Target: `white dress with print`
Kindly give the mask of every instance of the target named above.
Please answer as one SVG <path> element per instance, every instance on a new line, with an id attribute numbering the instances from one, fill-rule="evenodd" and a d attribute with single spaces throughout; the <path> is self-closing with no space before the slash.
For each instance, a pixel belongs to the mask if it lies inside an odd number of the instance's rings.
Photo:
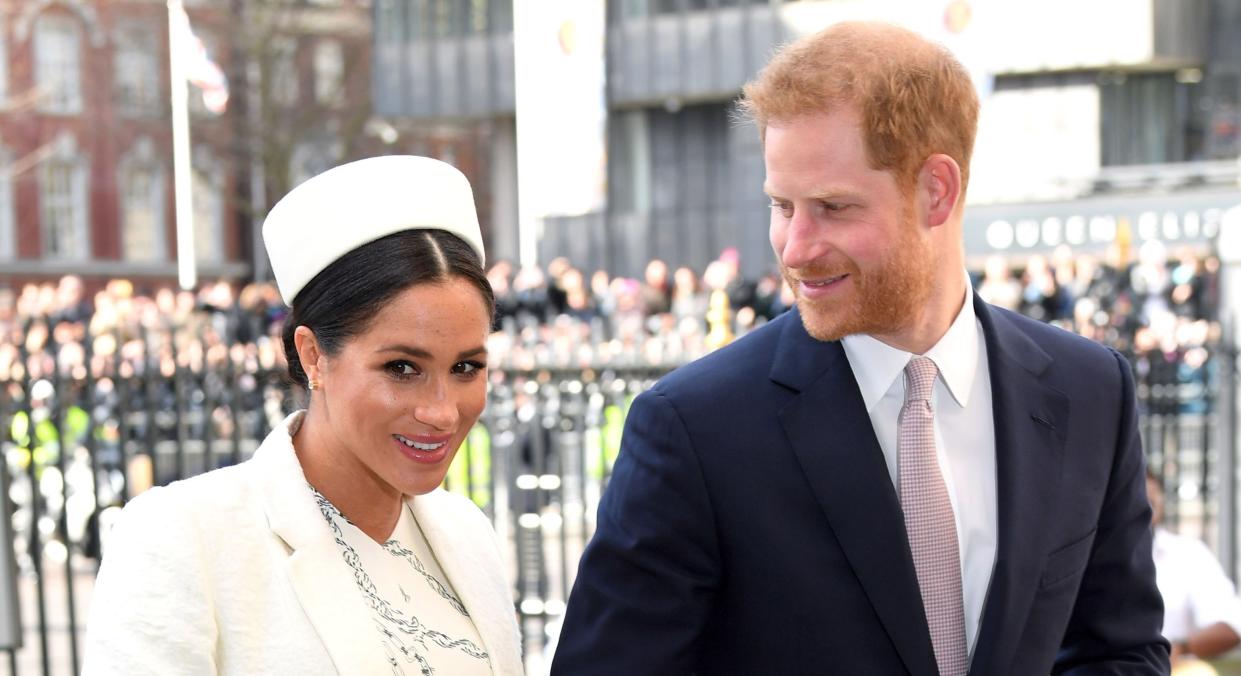
<path id="1" fill-rule="evenodd" d="M 375 626 L 376 650 L 383 650 L 394 674 L 418 676 L 491 676 L 488 656 L 471 618 L 447 580 L 409 508 L 403 502 L 397 525 L 385 544 L 377 543 L 345 518 L 327 499 L 316 491 L 314 495 L 326 520 L 332 528 L 344 559 L 353 571 L 357 592 L 363 596 Z"/>

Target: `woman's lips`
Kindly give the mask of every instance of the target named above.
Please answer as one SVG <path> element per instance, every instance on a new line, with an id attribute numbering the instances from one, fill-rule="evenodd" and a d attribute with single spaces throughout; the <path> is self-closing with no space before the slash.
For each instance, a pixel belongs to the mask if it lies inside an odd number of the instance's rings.
<path id="1" fill-rule="evenodd" d="M 450 449 L 451 436 L 438 435 L 434 436 L 420 435 L 409 437 L 395 433 L 392 437 L 404 455 L 412 460 L 422 463 L 433 464 L 440 462 L 446 457 Z"/>

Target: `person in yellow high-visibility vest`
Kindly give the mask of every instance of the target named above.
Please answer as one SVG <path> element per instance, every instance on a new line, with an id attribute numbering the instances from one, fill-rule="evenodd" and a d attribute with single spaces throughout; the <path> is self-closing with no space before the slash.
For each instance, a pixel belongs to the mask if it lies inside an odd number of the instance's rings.
<path id="1" fill-rule="evenodd" d="M 605 475 L 611 471 L 620 451 L 621 437 L 626 416 L 634 396 L 626 395 L 620 403 L 609 403 L 603 409 L 603 418 L 600 427 L 586 430 L 586 458 L 587 476 L 592 480 L 601 481 Z"/>
<path id="2" fill-rule="evenodd" d="M 486 508 L 492 498 L 492 451 L 490 430 L 480 422 L 471 429 L 448 470 L 444 484 L 446 489 L 469 498 L 480 508 Z"/>
<path id="3" fill-rule="evenodd" d="M 13 416 L 10 426 L 10 438 L 16 446 L 11 460 L 16 467 L 25 470 L 33 459 L 37 475 L 41 475 L 43 468 L 58 461 L 62 447 L 80 443 L 86 436 L 89 424 L 89 414 L 79 406 L 73 405 L 66 411 L 62 430 L 58 430 L 47 408 L 40 406 L 34 408 L 32 416 L 25 411 L 19 411 Z M 35 419 L 33 434 L 33 446 L 30 433 L 31 417 Z"/>

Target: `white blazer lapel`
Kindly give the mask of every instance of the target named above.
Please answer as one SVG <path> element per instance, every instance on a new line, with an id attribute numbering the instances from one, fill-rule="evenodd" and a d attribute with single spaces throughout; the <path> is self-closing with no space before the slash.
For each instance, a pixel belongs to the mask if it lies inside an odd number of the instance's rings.
<path id="1" fill-rule="evenodd" d="M 460 497 L 437 490 L 428 494 L 408 499 L 408 503 L 441 567 L 469 614 L 489 654 L 493 673 L 499 676 L 521 676 L 523 672 L 520 651 L 520 637 L 510 587 L 492 529 L 485 517 L 473 504 Z"/>
<path id="2" fill-rule="evenodd" d="M 250 463 L 253 480 L 259 484 L 264 498 L 264 507 L 271 529 L 285 544 L 289 554 L 286 564 L 288 578 L 306 615 L 330 655 L 337 670 L 341 675 L 386 673 L 390 671 L 373 619 L 330 527 L 322 515 L 310 491 L 292 445 L 292 437 L 301 423 L 301 411 L 290 416 L 266 438 Z"/>

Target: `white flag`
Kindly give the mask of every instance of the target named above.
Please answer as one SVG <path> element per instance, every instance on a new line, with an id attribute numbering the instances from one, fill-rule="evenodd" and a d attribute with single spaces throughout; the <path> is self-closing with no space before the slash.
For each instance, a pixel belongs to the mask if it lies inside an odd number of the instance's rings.
<path id="1" fill-rule="evenodd" d="M 173 12 L 173 31 L 172 42 L 174 49 L 178 49 L 185 66 L 186 79 L 201 90 L 205 107 L 214 114 L 221 114 L 226 110 L 229 96 L 227 79 L 223 71 L 210 57 L 203 42 L 193 33 L 188 16 L 181 5 L 177 3 Z"/>

